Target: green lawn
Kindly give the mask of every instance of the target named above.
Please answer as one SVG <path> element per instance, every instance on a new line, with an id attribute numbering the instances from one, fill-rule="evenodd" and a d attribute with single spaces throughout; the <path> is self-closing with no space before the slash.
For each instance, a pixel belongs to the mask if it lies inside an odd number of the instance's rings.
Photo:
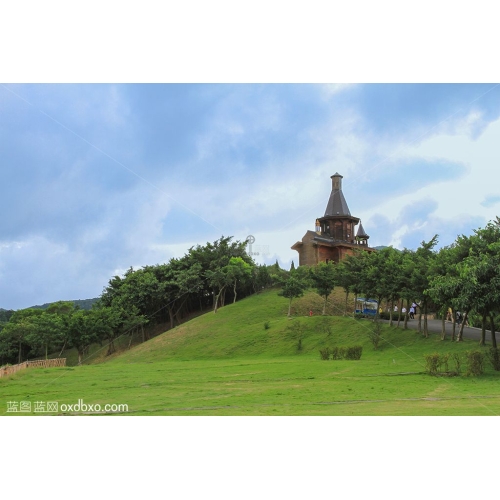
<path id="1" fill-rule="evenodd" d="M 383 327 L 384 341 L 376 352 L 367 337 L 371 323 L 340 316 L 329 317 L 330 335 L 325 329 L 323 317 L 305 317 L 309 308 L 320 308 L 320 300 L 312 292 L 296 303 L 295 313 L 305 315 L 293 321 L 286 318 L 287 302 L 272 290 L 224 307 L 216 314 L 208 313 L 101 363 L 76 367 L 28 370 L 0 380 L 0 414 L 7 414 L 7 401 L 54 401 L 60 405 L 77 403 L 79 399 L 88 404 L 127 404 L 131 415 L 491 415 L 500 413 L 500 374 L 488 366 L 485 375 L 478 377 L 431 377 L 424 372 L 424 354 L 434 352 L 460 352 L 478 346 L 474 340 L 462 343 L 442 342 L 436 334 L 426 339 L 414 331 Z M 360 361 L 321 361 L 318 350 L 323 346 L 363 344 L 363 355 Z M 286 327 L 297 321 L 302 322 L 301 349 L 298 349 L 298 333 Z M 270 329 L 264 329 L 264 321 L 269 321 Z"/>

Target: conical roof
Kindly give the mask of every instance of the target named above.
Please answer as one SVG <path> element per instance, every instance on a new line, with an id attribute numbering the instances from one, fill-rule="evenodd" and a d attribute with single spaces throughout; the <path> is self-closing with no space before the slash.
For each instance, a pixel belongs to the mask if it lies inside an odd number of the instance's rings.
<path id="1" fill-rule="evenodd" d="M 351 216 L 348 206 L 342 191 L 342 174 L 336 173 L 331 177 L 332 181 L 332 189 L 328 203 L 325 212 L 324 216 Z"/>
<path id="2" fill-rule="evenodd" d="M 367 233 L 365 231 L 362 225 L 361 221 L 360 221 L 358 230 L 357 231 L 356 238 L 368 239 L 369 237 Z"/>

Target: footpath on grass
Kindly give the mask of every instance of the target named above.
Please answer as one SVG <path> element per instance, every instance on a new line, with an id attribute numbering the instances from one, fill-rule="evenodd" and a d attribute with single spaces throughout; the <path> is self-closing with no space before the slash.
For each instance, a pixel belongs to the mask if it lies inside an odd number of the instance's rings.
<path id="1" fill-rule="evenodd" d="M 481 329 L 473 327 L 469 327 L 465 326 L 463 332 L 463 337 L 465 338 L 479 341 L 481 337 Z M 441 334 L 442 323 L 441 320 L 432 320 L 428 319 L 427 322 L 429 332 L 434 333 Z M 447 338 L 451 339 L 453 328 L 453 323 L 448 321 L 445 324 L 445 329 Z M 408 328 L 418 330 L 418 318 L 412 320 L 408 320 Z M 491 343 L 491 336 L 487 330 L 486 337 L 486 344 Z M 458 335 L 460 327 L 457 323 L 455 333 Z M 403 330 L 403 321 L 401 321 L 399 329 Z M 385 323 L 389 324 L 389 320 L 381 320 Z M 422 329 L 424 319 L 422 317 Z M 397 321 L 392 323 L 396 325 Z"/>

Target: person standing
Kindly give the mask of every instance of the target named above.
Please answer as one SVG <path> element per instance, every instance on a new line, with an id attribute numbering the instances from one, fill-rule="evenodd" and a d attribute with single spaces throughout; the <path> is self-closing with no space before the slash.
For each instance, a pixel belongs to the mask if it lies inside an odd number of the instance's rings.
<path id="1" fill-rule="evenodd" d="M 451 307 L 449 307 L 447 313 L 446 321 L 452 322 L 453 317 L 452 316 L 452 311 Z"/>
<path id="2" fill-rule="evenodd" d="M 415 309 L 413 305 L 410 307 L 409 314 L 410 319 L 414 319 L 414 317 Z"/>

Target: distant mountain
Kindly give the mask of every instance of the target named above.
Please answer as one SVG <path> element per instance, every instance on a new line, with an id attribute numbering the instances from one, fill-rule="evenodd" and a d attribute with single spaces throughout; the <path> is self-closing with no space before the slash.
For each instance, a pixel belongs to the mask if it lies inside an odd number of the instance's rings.
<path id="1" fill-rule="evenodd" d="M 90 310 L 95 302 L 97 302 L 98 298 L 91 298 L 93 299 L 88 299 L 68 301 L 66 302 L 73 302 L 73 304 L 81 309 L 86 310 Z M 52 303 L 44 303 L 46 304 L 33 306 L 30 308 L 37 309 L 47 309 Z"/>
<path id="2" fill-rule="evenodd" d="M 389 247 L 387 246 L 375 246 L 377 247 L 372 247 L 377 250 L 381 250 Z"/>

